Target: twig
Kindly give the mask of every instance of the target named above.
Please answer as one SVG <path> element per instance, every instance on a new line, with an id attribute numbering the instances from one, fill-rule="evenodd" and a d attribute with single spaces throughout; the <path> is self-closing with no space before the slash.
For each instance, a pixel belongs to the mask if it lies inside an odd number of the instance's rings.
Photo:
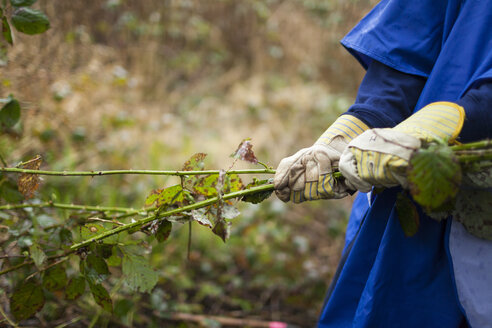
<path id="1" fill-rule="evenodd" d="M 199 175 L 215 175 L 220 173 L 220 170 L 187 171 L 177 171 L 143 170 L 118 170 L 96 171 L 57 171 L 39 170 L 15 168 L 0 167 L 0 172 L 15 173 L 24 173 L 40 175 L 59 176 L 89 176 L 91 177 L 107 175 L 161 175 L 176 176 Z M 245 169 L 243 170 L 232 170 L 227 172 L 227 174 L 275 174 L 275 170 L 269 169 Z"/>
<path id="2" fill-rule="evenodd" d="M 124 225 L 125 224 L 116 220 L 108 220 L 100 218 L 94 217 L 91 218 L 88 218 L 87 221 L 97 221 L 102 222 L 109 223 L 121 226 L 122 225 Z"/>
<path id="3" fill-rule="evenodd" d="M 56 328 L 64 328 L 68 326 L 78 322 L 82 320 L 83 318 L 82 316 L 78 316 L 65 323 L 60 324 L 55 327 Z"/>
<path id="4" fill-rule="evenodd" d="M 7 322 L 12 326 L 16 328 L 20 327 L 11 319 L 10 319 L 4 311 L 2 306 L 0 304 L 0 313 Z"/>
<path id="5" fill-rule="evenodd" d="M 217 196 L 209 199 L 175 209 L 157 214 L 148 217 L 104 232 L 91 238 L 71 246 L 70 250 L 74 251 L 83 247 L 85 247 L 96 241 L 98 241 L 127 230 L 133 229 L 155 220 L 160 220 L 166 217 L 176 214 L 208 206 L 218 202 L 219 198 Z M 245 196 L 251 194 L 264 191 L 269 191 L 274 189 L 273 184 L 267 184 L 240 191 L 229 193 L 222 196 L 222 199 L 226 200 Z"/>
<path id="6" fill-rule="evenodd" d="M 133 213 L 137 214 L 145 209 L 136 210 L 132 208 L 116 207 L 95 206 L 87 205 L 79 205 L 47 202 L 32 204 L 33 203 L 20 204 L 12 204 L 4 205 L 0 206 L 0 210 L 9 210 L 25 208 L 55 208 L 71 210 L 82 210 L 86 211 L 107 212 L 112 212 Z"/>
<path id="7" fill-rule="evenodd" d="M 450 148 L 454 151 L 468 150 L 477 149 L 491 148 L 492 146 L 492 140 L 483 140 L 481 141 L 473 142 L 464 144 L 451 146 Z"/>
<path id="8" fill-rule="evenodd" d="M 35 275 L 45 271 L 52 267 L 64 262 L 68 260 L 68 257 L 65 257 L 48 265 L 41 269 L 31 274 L 24 279 L 27 280 L 28 280 L 34 277 Z"/>

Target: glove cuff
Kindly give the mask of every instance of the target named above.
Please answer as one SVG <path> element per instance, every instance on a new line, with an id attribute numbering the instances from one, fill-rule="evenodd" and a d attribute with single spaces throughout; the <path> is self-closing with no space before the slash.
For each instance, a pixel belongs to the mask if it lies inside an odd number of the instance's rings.
<path id="1" fill-rule="evenodd" d="M 461 131 L 465 117 L 465 112 L 463 107 L 451 102 L 434 102 L 424 107 L 401 123 L 394 127 L 395 130 L 411 135 L 421 140 L 428 142 L 435 140 L 443 140 L 453 144 Z"/>
<path id="2" fill-rule="evenodd" d="M 347 114 L 340 116 L 318 139 L 315 144 L 329 145 L 335 137 L 342 137 L 347 144 L 356 137 L 361 134 L 370 128 L 367 125 L 359 119 L 354 116 Z"/>

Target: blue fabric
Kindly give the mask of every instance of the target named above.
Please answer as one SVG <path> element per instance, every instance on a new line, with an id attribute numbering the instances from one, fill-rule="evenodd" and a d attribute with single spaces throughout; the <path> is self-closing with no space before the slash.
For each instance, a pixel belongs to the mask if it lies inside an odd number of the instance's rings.
<path id="1" fill-rule="evenodd" d="M 492 139 L 492 80 L 483 80 L 480 85 L 477 85 L 468 90 L 462 98 L 456 102 L 464 108 L 465 108 L 466 116 L 463 128 L 460 134 L 459 140 L 462 142 L 466 142 L 475 141 L 483 139 Z"/>
<path id="2" fill-rule="evenodd" d="M 360 85 L 355 102 L 348 110 L 346 114 L 352 115 L 358 118 L 372 128 L 379 128 L 392 127 L 399 123 L 412 114 L 421 92 L 426 82 L 426 78 L 420 76 L 403 73 L 373 59 L 369 66 L 363 80 Z"/>
<path id="3" fill-rule="evenodd" d="M 319 327 L 459 327 L 464 320 L 463 311 L 457 297 L 453 278 L 452 265 L 447 246 L 450 225 L 445 222 L 437 222 L 420 213 L 420 231 L 409 239 L 403 235 L 394 208 L 397 190 L 389 189 L 376 196 L 371 208 L 360 201 L 355 202 L 349 227 L 357 233 L 347 235 L 348 247 L 338 270 L 339 274 L 332 284 L 331 291 L 320 316 Z M 367 68 L 375 60 L 400 72 L 423 77 L 426 81 L 412 112 L 434 101 L 469 101 L 465 110 L 468 116 L 462 138 L 471 139 L 491 133 L 488 122 L 483 122 L 488 116 L 482 105 L 473 106 L 467 96 L 476 92 L 492 78 L 492 1 L 466 0 L 437 1 L 433 0 L 383 0 L 342 40 L 342 44 Z M 391 106 L 384 110 L 385 116 L 396 117 L 405 111 L 402 107 L 395 108 L 391 114 Z"/>

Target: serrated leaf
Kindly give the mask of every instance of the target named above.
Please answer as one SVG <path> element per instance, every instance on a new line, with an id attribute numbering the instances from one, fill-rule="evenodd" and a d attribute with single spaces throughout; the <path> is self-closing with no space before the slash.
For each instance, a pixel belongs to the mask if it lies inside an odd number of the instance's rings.
<path id="1" fill-rule="evenodd" d="M 11 45 L 13 45 L 13 39 L 11 30 L 10 25 L 6 17 L 4 15 L 2 18 L 2 35 L 5 41 Z"/>
<path id="2" fill-rule="evenodd" d="M 84 275 L 88 281 L 92 281 L 96 283 L 101 283 L 109 276 L 109 272 L 108 267 L 106 262 L 103 258 L 91 253 L 91 254 L 87 255 L 86 259 L 82 263 L 81 271 Z"/>
<path id="3" fill-rule="evenodd" d="M 399 221 L 402 227 L 404 233 L 406 237 L 412 237 L 417 233 L 419 228 L 420 222 L 419 214 L 415 205 L 405 193 L 401 192 L 397 194 L 396 206 L 396 210 Z"/>
<path id="4" fill-rule="evenodd" d="M 182 170 L 185 171 L 200 171 L 204 169 L 204 160 L 207 154 L 203 153 L 197 153 L 192 156 L 189 160 L 184 163 Z M 193 187 L 202 177 L 195 175 L 188 176 L 182 176 L 183 187 L 191 191 L 193 190 Z"/>
<path id="5" fill-rule="evenodd" d="M 222 219 L 217 221 L 213 229 L 212 228 L 212 232 L 218 236 L 225 242 L 229 238 L 230 234 L 230 227 L 231 225 L 230 223 Z"/>
<path id="6" fill-rule="evenodd" d="M 164 221 L 159 222 L 158 227 L 155 234 L 155 237 L 159 243 L 161 243 L 167 240 L 172 230 L 172 223 L 166 220 L 162 220 Z"/>
<path id="7" fill-rule="evenodd" d="M 31 6 L 32 5 L 38 1 L 36 0 L 10 0 L 11 5 L 15 7 Z"/>
<path id="8" fill-rule="evenodd" d="M 22 173 L 18 180 L 18 190 L 23 194 L 26 199 L 32 198 L 34 196 L 34 192 L 39 188 L 40 180 L 39 176 L 35 174 Z M 41 156 L 37 155 L 36 157 L 28 161 L 23 164 L 23 168 L 33 170 L 39 170 L 42 160 Z"/>
<path id="9" fill-rule="evenodd" d="M 26 7 L 22 7 L 15 10 L 11 18 L 11 22 L 18 31 L 26 34 L 31 35 L 39 34 L 44 32 L 50 28 L 50 23 L 48 17 L 42 12 L 38 10 Z"/>
<path id="10" fill-rule="evenodd" d="M 44 273 L 43 278 L 43 285 L 46 289 L 50 291 L 54 291 L 59 290 L 63 288 L 67 285 L 67 277 L 65 269 L 62 264 L 59 264 L 47 269 Z"/>
<path id="11" fill-rule="evenodd" d="M 131 290 L 135 291 L 146 292 L 150 292 L 156 284 L 158 280 L 158 276 L 157 272 L 153 270 L 150 266 L 148 262 L 144 257 L 140 256 L 136 256 L 132 254 L 127 254 L 123 257 L 122 266 L 123 273 L 126 277 L 125 282 Z"/>
<path id="12" fill-rule="evenodd" d="M 109 266 L 120 266 L 121 264 L 121 258 L 118 253 L 117 248 L 118 247 L 113 246 L 112 250 L 112 254 L 107 260 L 108 267 Z"/>
<path id="13" fill-rule="evenodd" d="M 41 310 L 44 305 L 45 301 L 45 297 L 42 288 L 36 281 L 30 280 L 26 282 L 22 282 L 15 288 L 14 292 L 10 298 L 10 310 L 16 320 L 19 321 L 24 320 L 29 318 Z"/>
<path id="14" fill-rule="evenodd" d="M 102 285 L 103 284 L 95 283 L 91 280 L 87 280 L 92 295 L 93 295 L 95 302 L 105 310 L 111 313 L 113 312 L 113 307 L 111 298 L 108 292 Z"/>
<path id="15" fill-rule="evenodd" d="M 7 101 L 0 111 L 0 122 L 6 126 L 8 127 L 12 127 L 19 121 L 21 113 L 21 110 L 20 105 L 17 99 L 16 99 L 11 96 L 7 97 Z"/>
<path id="16" fill-rule="evenodd" d="M 60 242 L 65 245 L 71 244 L 73 242 L 72 233 L 69 229 L 63 228 L 62 228 L 59 233 Z"/>
<path id="17" fill-rule="evenodd" d="M 466 171 L 465 169 L 463 180 L 463 184 L 469 186 L 476 188 L 492 188 L 492 167 L 485 167 L 487 168 L 482 168 L 478 171 Z"/>
<path id="18" fill-rule="evenodd" d="M 420 149 L 411 157 L 407 172 L 411 195 L 416 202 L 428 211 L 438 210 L 441 207 L 452 200 L 457 194 L 461 181 L 461 169 L 458 161 L 449 147 L 443 144 L 432 144 L 426 149 Z"/>
<path id="19" fill-rule="evenodd" d="M 208 198 L 217 196 L 217 191 L 216 186 L 218 179 L 218 175 L 208 175 L 210 176 L 203 177 L 198 180 L 197 181 L 193 188 L 194 193 L 197 194 L 202 195 Z"/>
<path id="20" fill-rule="evenodd" d="M 201 209 L 193 210 L 191 211 L 191 215 L 194 221 L 195 221 L 204 226 L 211 228 L 213 227 L 212 223 L 209 219 L 207 215 L 207 209 L 205 208 L 199 208 Z"/>
<path id="21" fill-rule="evenodd" d="M 246 195 L 241 199 L 242 201 L 251 203 L 256 204 L 260 203 L 267 199 L 272 195 L 273 191 L 274 190 L 268 190 L 266 191 L 259 191 L 255 193 Z M 248 184 L 245 188 L 245 189 L 249 189 L 252 187 L 273 183 L 272 179 L 258 180 L 255 179 L 253 182 Z"/>
<path id="22" fill-rule="evenodd" d="M 237 159 L 240 159 L 257 165 L 258 161 L 252 149 L 253 146 L 250 139 L 249 138 L 242 140 L 242 141 L 236 150 L 231 156 Z"/>
<path id="23" fill-rule="evenodd" d="M 235 174 L 230 174 L 226 176 L 224 184 L 224 193 L 229 193 L 239 191 L 244 189 L 244 185 L 239 175 Z"/>
<path id="24" fill-rule="evenodd" d="M 455 209 L 453 212 L 453 218 L 462 223 L 465 228 L 470 234 L 483 239 L 492 240 L 492 192 L 488 190 L 472 189 L 463 189 L 457 194 Z"/>
<path id="25" fill-rule="evenodd" d="M 46 259 L 47 258 L 45 254 L 41 248 L 36 244 L 34 244 L 29 247 L 29 252 L 30 256 L 34 262 L 37 268 L 40 268 Z"/>
<path id="26" fill-rule="evenodd" d="M 86 284 L 85 280 L 82 276 L 78 276 L 71 279 L 70 280 L 68 284 L 66 289 L 65 294 L 67 300 L 74 300 L 81 296 L 85 291 Z"/>
<path id="27" fill-rule="evenodd" d="M 163 189 L 153 190 L 146 200 L 145 203 L 146 206 L 149 206 L 155 203 L 155 205 L 159 207 L 165 205 L 182 205 L 185 201 L 185 194 L 183 190 L 181 185 L 176 185 Z"/>
<path id="28" fill-rule="evenodd" d="M 83 240 L 87 240 L 94 237 L 99 234 L 104 232 L 107 230 L 100 224 L 94 223 L 90 223 L 80 227 L 80 235 L 82 239 Z"/>

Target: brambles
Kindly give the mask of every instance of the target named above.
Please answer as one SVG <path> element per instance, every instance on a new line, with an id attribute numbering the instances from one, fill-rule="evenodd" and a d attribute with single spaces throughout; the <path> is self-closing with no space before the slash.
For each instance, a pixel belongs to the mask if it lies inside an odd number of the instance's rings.
<path id="1" fill-rule="evenodd" d="M 42 309 L 50 293 L 61 294 L 65 300 L 72 301 L 80 297 L 88 290 L 97 304 L 106 311 L 113 312 L 115 306 L 108 289 L 111 272 L 115 270 L 120 274 L 120 281 L 132 292 L 151 292 L 160 277 L 144 255 L 154 239 L 160 244 L 168 240 L 174 224 L 192 223 L 196 221 L 218 236 L 225 242 L 229 236 L 231 220 L 240 214 L 235 205 L 245 196 L 258 202 L 267 198 L 274 188 L 270 180 L 256 180 L 245 187 L 239 175 L 245 173 L 273 174 L 272 169 L 251 170 L 205 171 L 204 165 L 205 154 L 199 153 L 191 157 L 184 165 L 181 171 L 118 171 L 119 174 L 155 174 L 174 175 L 179 177 L 180 183 L 164 188 L 153 190 L 145 201 L 145 207 L 135 210 L 127 208 L 74 205 L 51 202 L 27 204 L 12 204 L 1 206 L 6 219 L 0 246 L 4 249 L 11 249 L 10 254 L 24 254 L 5 257 L 7 266 L 0 275 L 12 273 L 18 278 L 19 284 L 10 296 L 11 311 L 16 320 L 28 319 Z M 19 173 L 18 188 L 26 200 L 34 196 L 40 184 L 39 174 L 53 175 L 53 172 L 39 171 L 42 157 L 38 156 L 34 159 L 18 164 L 23 168 L 1 168 L 3 172 Z M 51 214 L 51 209 L 63 209 L 75 211 L 75 218 L 65 221 Z M 99 176 L 115 173 L 111 172 L 78 172 L 86 176 Z M 148 234 L 148 238 L 133 238 L 129 236 L 138 232 Z M 41 210 L 41 216 L 28 208 L 32 207 Z M 255 157 L 248 140 L 250 156 Z M 60 172 L 55 175 L 66 175 L 67 172 Z M 2 198 L 8 200 L 8 196 L 1 194 Z"/>

